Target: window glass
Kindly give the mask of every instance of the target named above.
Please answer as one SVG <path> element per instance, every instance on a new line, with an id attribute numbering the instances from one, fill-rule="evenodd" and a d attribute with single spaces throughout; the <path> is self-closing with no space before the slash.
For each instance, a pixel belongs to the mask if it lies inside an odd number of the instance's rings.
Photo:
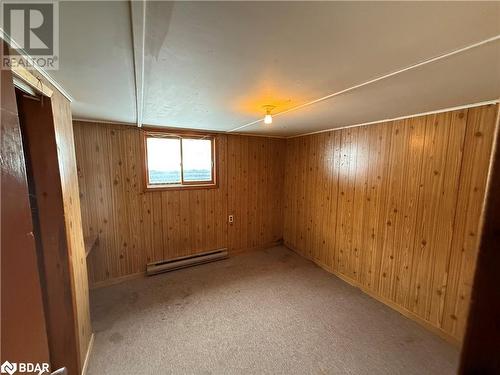
<path id="1" fill-rule="evenodd" d="M 149 184 L 181 184 L 181 160 L 180 139 L 168 138 L 159 138 L 147 137 L 147 144 L 148 179 Z"/>
<path id="2" fill-rule="evenodd" d="M 208 181 L 212 181 L 212 141 L 209 139 L 187 139 L 182 139 L 183 177 L 185 182 Z"/>
<path id="3" fill-rule="evenodd" d="M 146 145 L 147 170 L 145 174 L 147 188 L 159 189 L 180 188 L 194 188 L 197 186 L 216 187 L 215 164 L 215 153 L 214 146 L 216 138 L 210 135 L 200 134 L 193 135 L 152 133 L 145 133 Z"/>

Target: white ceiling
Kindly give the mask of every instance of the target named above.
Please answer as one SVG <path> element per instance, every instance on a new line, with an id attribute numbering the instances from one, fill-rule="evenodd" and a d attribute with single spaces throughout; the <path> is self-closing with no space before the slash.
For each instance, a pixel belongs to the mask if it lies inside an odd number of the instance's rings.
<path id="1" fill-rule="evenodd" d="M 74 97 L 73 108 L 75 118 L 147 124 L 161 126 L 231 131 L 263 118 L 265 104 L 273 104 L 277 113 L 352 87 L 381 76 L 500 35 L 500 2 L 403 2 L 147 2 L 144 20 L 134 2 L 134 35 L 132 29 L 130 3 L 125 1 L 91 2 L 68 1 L 60 3 L 60 70 L 49 73 Z M 270 127 L 260 122 L 241 128 L 238 132 L 286 136 L 402 116 L 496 99 L 500 98 L 500 38 L 344 93 L 312 105 L 277 116 Z M 144 30 L 144 56 L 142 52 L 142 30 Z"/>
<path id="2" fill-rule="evenodd" d="M 60 3 L 60 51 L 59 70 L 48 72 L 74 99 L 72 104 L 73 116 L 77 118 L 130 122 L 136 122 L 136 111 L 133 50 L 130 16 L 130 4 L 125 1 L 98 2 L 64 1 Z"/>

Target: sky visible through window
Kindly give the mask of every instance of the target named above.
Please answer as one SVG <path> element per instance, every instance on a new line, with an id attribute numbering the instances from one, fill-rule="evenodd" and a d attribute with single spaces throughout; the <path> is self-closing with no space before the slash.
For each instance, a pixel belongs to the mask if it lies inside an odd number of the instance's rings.
<path id="1" fill-rule="evenodd" d="M 211 142 L 210 140 L 195 139 L 182 139 L 183 155 L 183 173 L 185 181 L 210 181 L 211 179 L 212 162 L 211 157 L 212 157 Z"/>
<path id="2" fill-rule="evenodd" d="M 155 138 L 149 137 L 147 140 L 147 150 L 149 177 L 149 184 L 181 184 L 181 156 L 180 145 L 181 139 L 163 138 Z M 212 180 L 212 146 L 210 140 L 196 139 L 182 139 L 183 155 L 183 165 L 184 181 L 191 182 Z"/>

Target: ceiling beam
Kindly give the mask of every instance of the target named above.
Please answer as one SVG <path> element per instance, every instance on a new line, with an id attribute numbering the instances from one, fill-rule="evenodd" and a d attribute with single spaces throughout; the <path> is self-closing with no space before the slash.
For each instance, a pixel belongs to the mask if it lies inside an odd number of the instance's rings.
<path id="1" fill-rule="evenodd" d="M 130 0 L 130 2 L 133 45 L 134 63 L 135 86 L 137 126 L 142 128 L 143 120 L 144 84 L 144 63 L 146 20 L 146 0 L 138 1 Z"/>

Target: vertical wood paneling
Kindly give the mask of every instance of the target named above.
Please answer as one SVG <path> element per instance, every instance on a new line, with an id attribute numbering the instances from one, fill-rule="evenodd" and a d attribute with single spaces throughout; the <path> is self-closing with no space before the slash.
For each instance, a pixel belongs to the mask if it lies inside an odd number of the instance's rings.
<path id="1" fill-rule="evenodd" d="M 80 372 L 83 368 L 88 353 L 92 332 L 90 317 L 88 277 L 81 217 L 81 204 L 79 196 L 74 137 L 70 102 L 57 91 L 55 90 L 51 99 L 52 105 L 58 157 L 63 202 L 64 206 L 64 220 L 66 225 L 67 243 L 70 260 L 70 269 L 72 273 L 74 300 L 77 318 L 75 324 L 77 333 Z"/>
<path id="2" fill-rule="evenodd" d="M 463 334 L 477 249 L 477 234 L 486 181 L 497 106 L 490 105 L 481 107 L 323 133 L 288 140 L 286 153 L 284 238 L 285 244 L 407 315 L 431 327 L 444 336 L 460 342 Z"/>
<path id="3" fill-rule="evenodd" d="M 234 215 L 234 223 L 228 226 L 228 247 L 233 251 L 269 246 L 282 240 L 283 226 L 283 203 L 285 148 L 286 142 L 280 139 L 234 135 L 227 135 L 228 145 L 228 214 Z"/>
<path id="4" fill-rule="evenodd" d="M 134 128 L 101 124 L 75 123 L 84 230 L 85 234 L 100 233 L 100 249 L 90 255 L 89 277 L 94 285 L 143 271 L 145 263 L 227 246 L 232 251 L 265 246 L 279 241 L 283 233 L 287 245 L 404 313 L 435 328 L 444 335 L 460 340 L 463 333 L 477 246 L 475 235 L 480 216 L 496 110 L 495 105 L 329 132 L 287 140 L 229 135 L 219 135 L 219 189 L 143 193 L 141 189 L 140 132 Z M 227 214 L 234 214 L 234 224 L 227 225 Z"/>
<path id="5" fill-rule="evenodd" d="M 465 326 L 476 261 L 478 242 L 478 224 L 482 211 L 482 205 L 484 197 L 484 188 L 489 170 L 483 166 L 488 165 L 490 158 L 489 150 L 494 133 L 494 125 L 498 109 L 494 106 L 478 108 L 469 109 L 467 119 L 467 125 L 463 149 L 463 155 L 455 216 L 455 229 L 452 241 L 448 269 L 449 275 L 443 317 L 443 329 L 450 332 L 455 336 L 461 339 L 465 330 Z"/>
<path id="6" fill-rule="evenodd" d="M 409 308 L 409 297 L 407 292 L 410 287 L 411 275 L 407 270 L 411 267 L 413 259 L 413 244 L 415 240 L 415 233 L 414 229 L 416 224 L 417 212 L 416 207 L 418 207 L 420 186 L 419 181 L 419 177 L 421 173 L 423 154 L 423 148 L 419 146 L 424 143 L 425 130 L 425 126 L 418 126 L 419 119 L 407 119 L 402 127 L 405 137 L 405 145 L 403 151 L 404 158 L 401 179 L 401 191 L 402 195 L 398 207 L 392 210 L 399 214 L 396 224 L 396 238 L 393 250 L 396 254 L 395 273 L 392 284 L 393 290 L 390 298 L 400 305 Z"/>
<path id="7" fill-rule="evenodd" d="M 225 178 L 227 172 L 225 154 L 227 145 L 225 136 L 217 136 L 219 164 L 219 187 L 214 189 L 144 192 L 142 177 L 142 136 L 138 129 L 125 126 L 108 125 L 92 123 L 75 123 L 74 130 L 77 143 L 77 155 L 82 211 L 85 235 L 99 234 L 99 247 L 88 257 L 90 281 L 92 285 L 144 272 L 147 263 L 201 252 L 227 246 L 226 237 L 227 190 Z"/>
<path id="8" fill-rule="evenodd" d="M 142 139 L 140 130 L 129 126 L 75 122 L 74 127 L 77 155 L 84 235 L 99 235 L 99 247 L 88 256 L 90 285 L 98 286 L 144 272 L 147 263 L 201 252 L 224 247 L 236 251 L 273 244 L 281 240 L 283 228 L 283 179 L 286 141 L 279 139 L 226 135 L 217 135 L 218 178 L 219 186 L 215 189 L 160 191 L 142 191 Z M 228 226 L 227 220 L 229 212 L 235 216 L 234 225 Z"/>

